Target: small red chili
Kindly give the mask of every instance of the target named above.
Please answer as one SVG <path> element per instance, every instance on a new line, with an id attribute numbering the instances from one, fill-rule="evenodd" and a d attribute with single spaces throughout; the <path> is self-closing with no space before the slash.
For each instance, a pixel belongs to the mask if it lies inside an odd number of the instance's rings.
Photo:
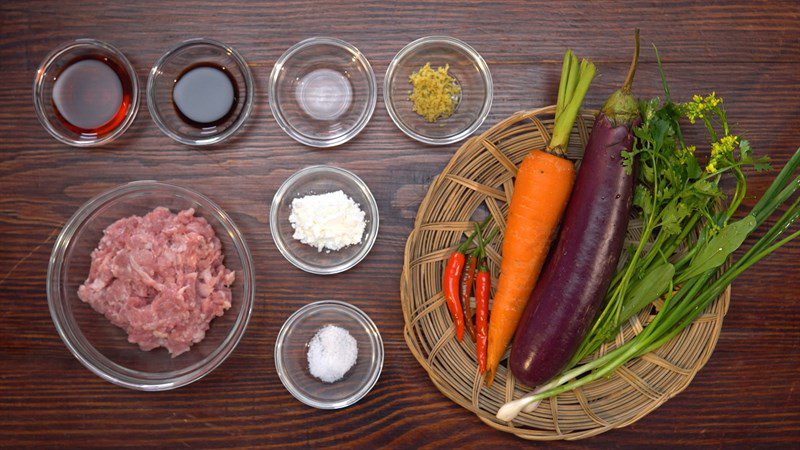
<path id="1" fill-rule="evenodd" d="M 463 334 L 465 325 L 459 298 L 458 285 L 464 266 L 465 256 L 460 246 L 459 249 L 452 253 L 448 259 L 444 273 L 443 282 L 443 293 L 445 297 L 448 308 L 456 326 L 456 334 L 459 342 L 463 339 Z"/>
<path id="2" fill-rule="evenodd" d="M 450 313 L 456 327 L 456 335 L 459 342 L 463 340 L 465 324 L 460 298 L 459 285 L 464 268 L 465 262 L 465 253 L 478 233 L 474 231 L 449 257 L 444 270 L 442 286 L 445 299 Z M 479 229 L 488 222 L 488 217 L 478 228 Z"/>
<path id="3" fill-rule="evenodd" d="M 475 280 L 476 316 L 476 343 L 479 368 L 480 373 L 482 374 L 486 371 L 488 340 L 488 323 L 489 301 L 491 289 L 491 276 L 488 270 L 486 258 L 486 246 L 498 233 L 499 229 L 495 228 L 485 241 L 479 235 L 479 241 L 478 258 L 479 262 Z"/>
<path id="4" fill-rule="evenodd" d="M 474 251 L 468 259 L 460 281 L 460 296 L 464 314 L 466 328 L 473 342 L 476 342 L 476 338 L 474 326 L 472 322 L 472 314 L 470 301 L 477 263 L 476 251 Z"/>
<path id="5" fill-rule="evenodd" d="M 480 374 L 482 374 L 486 371 L 488 339 L 488 321 L 489 301 L 491 286 L 491 277 L 489 273 L 485 258 L 481 258 L 475 281 L 476 315 L 476 338 L 477 354 Z"/>

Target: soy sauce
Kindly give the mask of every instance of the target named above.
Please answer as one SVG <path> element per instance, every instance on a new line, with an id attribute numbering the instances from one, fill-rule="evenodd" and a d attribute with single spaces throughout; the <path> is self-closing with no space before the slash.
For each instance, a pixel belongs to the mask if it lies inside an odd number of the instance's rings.
<path id="1" fill-rule="evenodd" d="M 225 67 L 214 63 L 204 62 L 189 66 L 177 77 L 172 93 L 175 110 L 179 118 L 189 125 L 198 128 L 210 128 L 224 124 L 234 112 L 238 103 L 239 95 L 235 79 Z"/>
<path id="2" fill-rule="evenodd" d="M 89 55 L 75 59 L 64 66 L 57 75 L 53 87 L 52 99 L 56 117 L 68 129 L 81 134 L 102 135 L 112 131 L 123 122 L 130 107 L 132 94 L 132 84 L 123 66 L 112 59 L 102 55 Z"/>

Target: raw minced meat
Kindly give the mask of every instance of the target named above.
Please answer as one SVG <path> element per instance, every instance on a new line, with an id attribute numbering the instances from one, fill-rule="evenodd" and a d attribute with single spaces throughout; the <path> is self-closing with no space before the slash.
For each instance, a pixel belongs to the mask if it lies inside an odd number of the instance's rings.
<path id="1" fill-rule="evenodd" d="M 211 321 L 231 306 L 232 295 L 230 287 L 235 278 L 235 273 L 224 266 L 221 244 L 210 224 L 203 217 L 196 217 L 192 208 L 173 214 L 165 207 L 158 207 L 143 217 L 133 216 L 118 220 L 106 228 L 98 246 L 91 254 L 92 261 L 88 278 L 78 289 L 79 298 L 90 305 L 114 324 L 127 332 L 129 341 L 148 351 L 163 345 L 175 358 L 203 339 Z"/>

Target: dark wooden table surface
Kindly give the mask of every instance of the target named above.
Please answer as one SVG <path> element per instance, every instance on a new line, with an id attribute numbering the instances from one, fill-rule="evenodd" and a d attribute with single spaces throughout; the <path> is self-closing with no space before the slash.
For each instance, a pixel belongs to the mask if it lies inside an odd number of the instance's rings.
<path id="1" fill-rule="evenodd" d="M 514 111 L 554 103 L 561 56 L 566 46 L 595 61 L 600 73 L 585 103 L 594 108 L 620 83 L 627 65 L 633 26 L 640 27 L 645 45 L 635 88 L 643 97 L 659 94 L 651 41 L 659 45 L 674 92 L 684 99 L 691 93 L 714 90 L 726 100 L 730 118 L 758 151 L 770 154 L 779 166 L 800 143 L 800 2 L 748 1 L 735 3 L 638 1 L 621 3 L 503 2 L 289 2 L 63 1 L 3 2 L 0 9 L 0 446 L 44 445 L 59 446 L 315 446 L 378 447 L 523 446 L 525 442 L 486 427 L 475 417 L 451 403 L 435 389 L 403 343 L 399 288 L 403 248 L 418 205 L 433 176 L 442 169 L 458 146 L 429 147 L 406 138 L 391 122 L 380 98 L 372 121 L 356 139 L 334 150 L 316 150 L 299 145 L 281 131 L 268 109 L 267 78 L 275 60 L 293 43 L 313 35 L 329 35 L 350 41 L 367 55 L 381 84 L 390 58 L 409 41 L 431 34 L 451 34 L 472 44 L 490 64 L 495 86 L 494 106 L 481 131 Z M 113 386 L 90 373 L 71 355 L 57 335 L 48 313 L 45 286 L 47 264 L 55 237 L 71 214 L 90 197 L 122 182 L 152 178 L 194 188 L 209 195 L 234 217 L 252 248 L 258 284 L 255 309 L 246 334 L 233 355 L 204 380 L 172 392 L 144 393 Z M 228 143 L 210 148 L 193 148 L 177 144 L 158 131 L 143 104 L 131 129 L 120 140 L 99 149 L 74 149 L 54 141 L 37 122 L 30 96 L 35 69 L 49 50 L 65 40 L 88 36 L 113 43 L 126 53 L 144 83 L 149 68 L 164 51 L 181 40 L 200 36 L 217 38 L 239 49 L 254 70 L 257 90 L 254 113 L 242 133 Z M 735 281 L 731 306 L 715 354 L 686 391 L 634 425 L 568 446 L 797 445 L 800 438 L 800 244 L 794 242 Z M 281 257 L 268 232 L 268 205 L 280 182 L 299 168 L 324 162 L 356 171 L 374 191 L 381 213 L 381 230 L 372 253 L 358 266 L 345 274 L 323 278 L 298 271 Z M 372 393 L 353 407 L 334 412 L 314 410 L 299 403 L 282 387 L 274 368 L 273 345 L 280 326 L 290 313 L 311 301 L 333 298 L 348 301 L 364 309 L 378 324 L 386 346 L 384 373 Z M 762 193 L 771 175 L 757 175 L 751 185 L 753 195 Z"/>

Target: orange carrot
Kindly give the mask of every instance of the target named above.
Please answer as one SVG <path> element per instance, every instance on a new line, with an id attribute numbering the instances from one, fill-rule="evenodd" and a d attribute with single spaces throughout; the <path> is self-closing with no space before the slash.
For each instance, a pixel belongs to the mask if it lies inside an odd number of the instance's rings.
<path id="1" fill-rule="evenodd" d="M 525 157 L 519 168 L 509 209 L 502 249 L 501 272 L 490 315 L 488 345 L 486 383 L 491 386 L 498 366 L 515 332 L 540 273 L 559 222 L 568 202 L 575 178 L 575 171 L 573 163 L 562 157 L 567 149 L 570 135 L 584 97 L 595 74 L 595 66 L 585 59 L 580 62 L 571 50 L 567 50 L 564 56 L 552 137 L 547 147 L 547 152 L 535 150 Z"/>
<path id="2" fill-rule="evenodd" d="M 490 315 L 487 363 L 488 373 L 486 383 L 491 384 L 498 365 L 513 335 L 542 267 L 555 231 L 569 198 L 575 177 L 574 165 L 569 160 L 535 149 L 523 161 L 518 171 L 512 200 L 510 204 L 502 248 L 501 272 Z"/>

